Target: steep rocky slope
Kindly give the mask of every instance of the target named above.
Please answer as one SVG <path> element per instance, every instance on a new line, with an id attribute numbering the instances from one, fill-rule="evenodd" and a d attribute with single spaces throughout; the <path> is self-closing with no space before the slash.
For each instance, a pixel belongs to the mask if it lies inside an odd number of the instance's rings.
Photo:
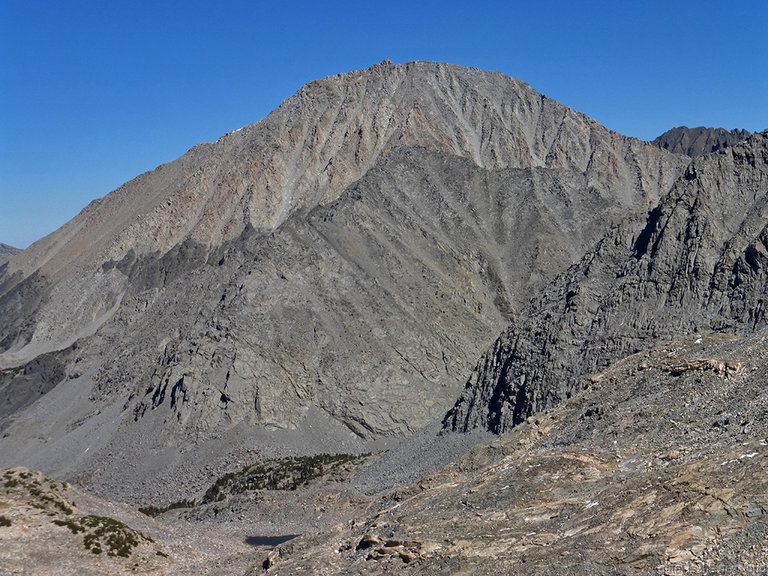
<path id="1" fill-rule="evenodd" d="M 15 258 L 0 277 L 0 368 L 0 456 L 16 464 L 27 464 L 136 499 L 139 486 L 124 480 L 144 477 L 159 490 L 173 490 L 171 479 L 192 461 L 201 465 L 253 444 L 260 446 L 295 434 L 315 445 L 359 445 L 359 440 L 405 435 L 445 413 L 477 357 L 536 290 L 573 262 L 599 237 L 604 225 L 656 205 L 688 160 L 619 134 L 503 75 L 449 65 L 418 62 L 399 66 L 388 63 L 310 83 L 263 121 L 195 148 L 178 160 L 134 180 L 86 208 L 77 218 Z"/>
<path id="2" fill-rule="evenodd" d="M 714 152 L 734 145 L 750 136 L 750 131 L 735 129 L 729 131 L 722 128 L 707 128 L 703 127 L 691 128 L 683 126 L 674 128 L 662 134 L 653 141 L 659 148 L 673 152 L 694 157 Z"/>
<path id="3" fill-rule="evenodd" d="M 15 254 L 19 252 L 19 249 L 13 247 L 2 243 L 0 243 L 0 254 L 11 254 L 9 255 Z"/>
<path id="4" fill-rule="evenodd" d="M 567 399 L 591 374 L 615 360 L 665 339 L 707 330 L 747 333 L 765 326 L 766 272 L 768 268 L 768 133 L 760 133 L 738 145 L 694 160 L 664 200 L 650 215 L 639 235 L 635 224 L 628 221 L 610 231 L 584 258 L 533 300 L 520 321 L 506 331 L 480 361 L 463 394 L 444 422 L 452 430 L 483 426 L 499 433 L 531 415 Z"/>
<path id="5" fill-rule="evenodd" d="M 712 334 L 672 341 L 624 359 L 593 375 L 590 385 L 553 409 L 529 419 L 492 442 L 479 446 L 457 462 L 411 486 L 398 489 L 376 507 L 352 521 L 280 546 L 252 569 L 248 576 L 305 573 L 340 574 L 644 574 L 757 574 L 768 569 L 768 417 L 766 331 L 745 338 Z"/>

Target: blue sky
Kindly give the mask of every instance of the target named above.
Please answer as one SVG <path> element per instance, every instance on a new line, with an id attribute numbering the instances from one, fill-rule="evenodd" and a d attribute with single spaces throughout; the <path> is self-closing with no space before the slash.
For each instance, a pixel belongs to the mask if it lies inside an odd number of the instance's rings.
<path id="1" fill-rule="evenodd" d="M 0 241 L 23 248 L 66 222 L 91 201 L 139 174 L 178 157 L 198 142 L 214 140 L 224 133 L 260 119 L 311 79 L 366 67 L 387 58 L 399 63 L 417 59 L 444 61 L 501 71 L 625 134 L 650 140 L 673 125 L 718 126 L 756 131 L 768 128 L 768 55 L 764 36 L 768 26 L 768 3 L 758 0 L 749 2 L 677 1 L 511 1 L 263 2 L 142 1 L 0 0 Z"/>

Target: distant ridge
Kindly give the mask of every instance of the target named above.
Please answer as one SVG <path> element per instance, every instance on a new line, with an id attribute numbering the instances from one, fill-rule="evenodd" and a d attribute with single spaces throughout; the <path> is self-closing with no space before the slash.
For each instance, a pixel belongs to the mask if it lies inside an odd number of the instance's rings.
<path id="1" fill-rule="evenodd" d="M 10 257 L 17 253 L 22 251 L 6 244 L 0 243 L 0 265 L 4 264 Z"/>
<path id="2" fill-rule="evenodd" d="M 747 130 L 734 129 L 729 131 L 723 128 L 698 127 L 692 128 L 682 126 L 673 128 L 655 139 L 653 143 L 663 150 L 695 157 L 714 152 L 721 149 L 733 146 L 751 135 Z"/>

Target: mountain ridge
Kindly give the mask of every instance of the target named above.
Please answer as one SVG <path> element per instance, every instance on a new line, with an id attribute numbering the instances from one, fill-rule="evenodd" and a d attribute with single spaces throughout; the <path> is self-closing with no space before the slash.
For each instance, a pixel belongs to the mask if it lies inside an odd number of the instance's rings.
<path id="1" fill-rule="evenodd" d="M 123 292 L 125 280 L 116 274 L 96 274 L 102 262 L 122 260 L 131 249 L 137 254 L 164 253 L 188 239 L 210 249 L 224 241 L 233 241 L 247 228 L 266 235 L 293 211 L 333 200 L 393 146 L 421 146 L 470 158 L 480 166 L 490 168 L 541 166 L 578 169 L 587 173 L 591 184 L 604 192 L 610 188 L 627 208 L 651 208 L 675 177 L 683 162 L 651 151 L 648 144 L 610 132 L 596 122 L 535 92 L 526 84 L 502 75 L 453 65 L 415 62 L 398 66 L 390 63 L 310 82 L 261 121 L 225 135 L 216 142 L 197 145 L 179 159 L 135 178 L 104 198 L 93 202 L 60 230 L 27 248 L 22 258 L 15 259 L 0 282 L 0 298 L 35 273 L 60 289 L 60 299 L 69 298 L 67 330 L 49 321 L 17 339 L 16 349 L 31 341 L 53 349 L 56 341 L 70 342 L 74 332 L 106 320 L 112 307 L 101 305 L 101 292 Z M 666 170 L 664 163 L 676 164 L 674 170 Z M 87 302 L 99 303 L 96 309 Z"/>
<path id="2" fill-rule="evenodd" d="M 667 197 L 653 210 L 641 231 L 633 221 L 626 221 L 609 232 L 579 263 L 561 275 L 526 309 L 524 322 L 505 331 L 479 363 L 464 392 L 444 422 L 447 427 L 460 430 L 482 425 L 500 433 L 538 411 L 564 401 L 607 363 L 651 346 L 665 338 L 709 330 L 743 333 L 758 329 L 766 322 L 762 308 L 766 229 L 761 220 L 768 195 L 768 132 L 758 133 L 737 145 L 693 160 Z"/>
<path id="3" fill-rule="evenodd" d="M 12 246 L 6 244 L 0 243 L 0 266 L 2 265 L 10 259 L 10 257 L 22 251 Z"/>

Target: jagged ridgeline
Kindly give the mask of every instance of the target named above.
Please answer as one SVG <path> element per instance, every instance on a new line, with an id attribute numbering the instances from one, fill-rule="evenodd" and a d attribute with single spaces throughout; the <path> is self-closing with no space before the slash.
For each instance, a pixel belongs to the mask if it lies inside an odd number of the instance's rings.
<path id="1" fill-rule="evenodd" d="M 334 426 L 364 438 L 408 434 L 449 409 L 478 356 L 546 283 L 581 257 L 610 224 L 630 214 L 646 214 L 670 188 L 689 159 L 610 131 L 589 118 L 536 92 L 529 85 L 501 74 L 445 64 L 416 62 L 398 66 L 385 62 L 372 68 L 311 82 L 263 120 L 196 147 L 177 160 L 142 175 L 89 206 L 65 226 L 10 260 L 0 274 L 0 419 L 11 440 L 0 441 L 0 451 L 25 460 L 52 453 L 70 470 L 91 469 L 111 454 L 142 453 L 137 437 L 158 448 L 217 437 L 240 425 L 260 429 L 305 429 L 311 415 L 317 438 Z M 30 431 L 19 424 L 21 416 L 46 422 L 42 440 L 23 444 Z M 100 430 L 99 441 L 85 456 L 84 426 Z"/>
<path id="2" fill-rule="evenodd" d="M 752 135 L 749 131 L 741 129 L 726 130 L 722 128 L 709 128 L 703 127 L 689 128 L 684 126 L 670 129 L 655 139 L 653 143 L 663 149 L 693 157 L 711 153 L 734 145 Z"/>
<path id="3" fill-rule="evenodd" d="M 481 425 L 499 433 L 529 416 L 564 400 L 587 383 L 589 378 L 613 361 L 672 338 L 718 330 L 742 335 L 765 327 L 768 271 L 768 133 L 763 131 L 736 145 L 693 160 L 671 191 L 651 213 L 641 230 L 630 220 L 611 230 L 577 265 L 566 271 L 531 301 L 514 326 L 505 331 L 479 363 L 462 396 L 446 418 L 445 426 L 460 431 Z"/>

